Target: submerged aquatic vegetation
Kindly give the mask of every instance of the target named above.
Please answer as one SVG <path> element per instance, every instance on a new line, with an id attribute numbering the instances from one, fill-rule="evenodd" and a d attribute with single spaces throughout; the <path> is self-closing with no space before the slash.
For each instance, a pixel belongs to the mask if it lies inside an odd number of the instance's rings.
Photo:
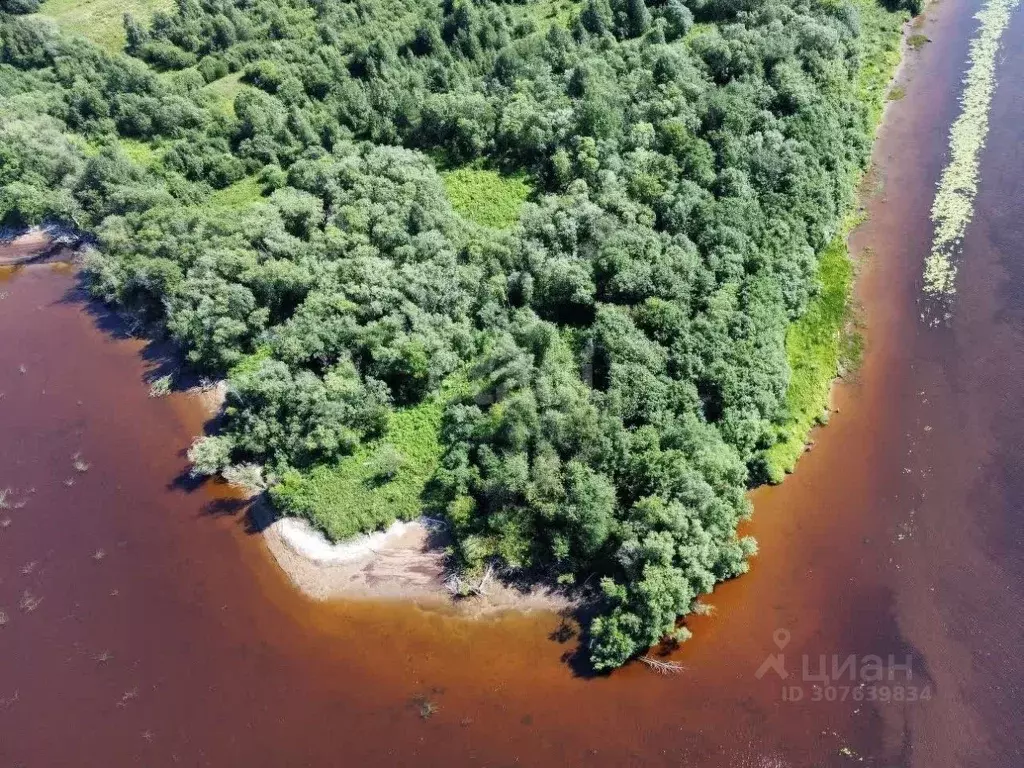
<path id="1" fill-rule="evenodd" d="M 931 212 L 935 230 L 931 252 L 926 260 L 924 274 L 924 289 L 927 295 L 939 299 L 951 297 L 955 292 L 956 267 L 954 259 L 973 215 L 979 175 L 979 159 L 988 130 L 989 111 L 995 86 L 996 55 L 999 49 L 1001 38 L 1009 23 L 1011 13 L 1020 0 L 991 0 L 975 17 L 981 22 L 979 32 L 971 42 L 969 60 L 971 65 L 964 81 L 965 86 L 961 99 L 962 111 L 950 130 L 950 161 L 942 173 Z"/>
<path id="2" fill-rule="evenodd" d="M 43 599 L 32 594 L 29 590 L 25 590 L 23 593 L 19 602 L 19 606 L 23 612 L 30 613 L 36 610 L 41 603 Z"/>

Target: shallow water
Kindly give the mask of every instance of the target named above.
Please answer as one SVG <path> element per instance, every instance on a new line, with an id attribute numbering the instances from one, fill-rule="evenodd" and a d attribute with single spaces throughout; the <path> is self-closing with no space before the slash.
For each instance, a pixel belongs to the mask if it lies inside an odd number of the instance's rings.
<path id="1" fill-rule="evenodd" d="M 1018 371 L 1024 370 L 1023 216 L 1024 14 L 1016 14 L 1000 68 L 976 217 L 966 244 L 958 300 L 950 327 L 928 328 L 918 320 L 921 265 L 929 247 L 928 208 L 942 165 L 976 7 L 964 0 L 944 0 L 923 30 L 934 42 L 910 58 L 904 99 L 893 105 L 876 149 L 879 186 L 853 244 L 864 256 L 859 290 L 866 324 L 867 353 L 856 380 L 836 388 L 837 414 L 785 484 L 756 491 L 753 531 L 762 547 L 749 575 L 720 587 L 710 599 L 717 613 L 690 622 L 696 637 L 673 655 L 685 671 L 663 678 L 636 664 L 605 678 L 581 678 L 567 660 L 576 646 L 556 615 L 538 614 L 475 622 L 396 603 L 311 603 L 288 584 L 228 494 L 186 482 L 184 450 L 203 422 L 197 406 L 180 395 L 151 400 L 144 379 L 157 362 L 142 342 L 118 338 L 112 318 L 82 300 L 71 273 L 43 265 L 0 273 L 0 489 L 11 488 L 0 514 L 0 642 L 0 766 L 473 765 L 923 766 L 1024 765 L 1024 662 L 1017 651 L 1024 631 L 1023 415 Z M 835 700 L 814 700 L 821 655 L 827 663 L 877 656 L 912 668 L 881 684 L 835 681 Z M 881 702 L 877 700 L 928 688 L 928 700 Z M 786 678 L 758 666 L 778 653 Z M 424 701 L 437 711 L 424 719 Z"/>

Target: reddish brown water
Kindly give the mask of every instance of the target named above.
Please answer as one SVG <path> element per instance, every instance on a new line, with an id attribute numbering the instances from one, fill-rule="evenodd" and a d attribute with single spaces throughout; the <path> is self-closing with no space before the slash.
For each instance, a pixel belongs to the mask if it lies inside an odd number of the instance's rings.
<path id="1" fill-rule="evenodd" d="M 838 413 L 785 485 L 756 492 L 753 530 L 762 547 L 750 574 L 715 591 L 716 615 L 690 622 L 696 637 L 674 655 L 686 671 L 666 678 L 635 665 L 602 679 L 579 678 L 564 660 L 575 640 L 558 640 L 559 618 L 537 614 L 477 623 L 398 604 L 308 602 L 290 587 L 228 498 L 183 484 L 184 449 L 202 425 L 196 406 L 180 396 L 150 400 L 144 380 L 150 366 L 141 342 L 116 339 L 108 318 L 79 299 L 72 274 L 41 266 L 0 274 L 0 489 L 10 488 L 0 525 L 0 766 L 672 765 L 705 766 L 1024 766 L 1024 663 L 1017 651 L 1024 632 L 1024 549 L 1021 390 L 1016 371 L 1024 369 L 1024 266 L 1015 258 L 1024 244 L 1021 131 L 1024 120 L 1024 17 L 1015 18 L 1000 74 L 976 220 L 967 243 L 952 327 L 928 330 L 917 319 L 918 277 L 930 235 L 927 216 L 956 102 L 974 7 L 965 0 L 944 0 L 925 30 L 934 42 L 913 58 L 904 100 L 895 105 L 875 151 L 884 187 L 870 204 L 871 220 L 854 238 L 857 249 L 872 248 L 858 284 L 867 322 L 867 354 L 857 382 L 837 388 Z M 800 659 L 849 655 L 911 658 L 912 680 L 900 675 L 887 690 L 930 690 L 926 702 L 854 702 L 850 683 L 837 682 L 836 701 L 817 701 Z M 777 648 L 772 633 L 789 632 L 784 649 L 787 680 L 754 672 Z M 782 684 L 801 688 L 802 701 L 782 700 Z M 425 699 L 438 707 L 433 717 L 420 717 Z"/>

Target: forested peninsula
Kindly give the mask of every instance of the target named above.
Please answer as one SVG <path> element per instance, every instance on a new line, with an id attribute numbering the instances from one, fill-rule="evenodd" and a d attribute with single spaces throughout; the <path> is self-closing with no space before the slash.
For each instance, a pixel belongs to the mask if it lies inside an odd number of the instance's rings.
<path id="1" fill-rule="evenodd" d="M 492 566 L 516 577 L 597 590 L 586 647 L 595 669 L 614 668 L 665 636 L 686 637 L 678 623 L 716 583 L 744 572 L 756 544 L 736 531 L 751 509 L 746 490 L 790 470 L 834 377 L 852 273 L 844 242 L 859 174 L 864 169 L 912 0 L 592 0 L 179 0 L 175 6 L 134 1 L 77 28 L 67 0 L 0 0 L 0 216 L 9 228 L 62 221 L 94 237 L 83 271 L 92 292 L 177 342 L 192 369 L 229 382 L 221 430 L 196 442 L 189 455 L 199 473 L 227 475 L 266 489 L 276 507 L 339 539 L 426 514 L 444 519 L 452 538 L 452 566 L 470 574 Z"/>

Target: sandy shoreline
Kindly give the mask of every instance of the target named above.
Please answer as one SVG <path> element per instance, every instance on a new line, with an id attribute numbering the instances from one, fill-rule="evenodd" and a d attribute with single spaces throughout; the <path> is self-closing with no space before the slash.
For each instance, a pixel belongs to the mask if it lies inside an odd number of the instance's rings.
<path id="1" fill-rule="evenodd" d="M 351 599 L 398 600 L 441 609 L 448 608 L 467 615 L 480 616 L 506 611 L 563 611 L 574 605 L 565 594 L 541 586 L 524 591 L 493 578 L 473 583 L 473 594 L 459 597 L 446 566 L 445 548 L 450 543 L 443 522 L 424 517 L 408 522 L 396 521 L 386 530 L 358 536 L 335 544 L 301 518 L 279 516 L 264 497 L 254 495 L 249 512 L 254 527 L 260 531 L 271 555 L 293 584 L 305 595 L 315 600 Z M 191 388 L 187 394 L 210 419 L 220 414 L 227 391 L 226 382 L 221 381 L 212 386 Z"/>
<path id="2" fill-rule="evenodd" d="M 305 521 L 297 518 L 277 518 L 261 529 L 267 548 L 294 585 L 307 596 L 317 600 L 346 599 L 401 600 L 424 606 L 451 609 L 470 616 L 483 616 L 506 611 L 562 611 L 574 605 L 564 594 L 541 587 L 523 591 L 491 577 L 476 581 L 471 585 L 479 590 L 467 596 L 459 596 L 445 565 L 445 546 L 449 542 L 442 523 L 423 518 L 408 522 L 396 521 L 387 530 L 359 536 L 333 544 Z M 251 513 L 266 518 L 274 514 L 261 500 L 255 505 L 262 508 Z"/>
<path id="3" fill-rule="evenodd" d="M 264 540 L 273 557 L 295 585 L 306 595 L 319 600 L 347 597 L 403 599 L 424 602 L 447 602 L 449 598 L 444 588 L 444 558 L 442 549 L 431 545 L 432 529 L 421 521 L 394 523 L 388 530 L 360 536 L 333 544 L 303 520 L 294 518 L 276 518 L 263 529 Z M 260 510 L 257 514 L 273 515 L 269 510 Z"/>
<path id="4" fill-rule="evenodd" d="M 424 606 L 452 610 L 471 616 L 483 616 L 506 611 L 561 611 L 573 604 L 563 595 L 540 587 L 524 592 L 492 578 L 473 584 L 482 588 L 478 593 L 459 597 L 449 587 L 444 548 L 447 539 L 441 526 L 426 519 L 395 523 L 386 531 L 367 534 L 333 544 L 302 519 L 277 518 L 263 529 L 263 537 L 269 551 L 293 584 L 306 595 L 316 600 L 346 599 L 401 600 Z"/>

